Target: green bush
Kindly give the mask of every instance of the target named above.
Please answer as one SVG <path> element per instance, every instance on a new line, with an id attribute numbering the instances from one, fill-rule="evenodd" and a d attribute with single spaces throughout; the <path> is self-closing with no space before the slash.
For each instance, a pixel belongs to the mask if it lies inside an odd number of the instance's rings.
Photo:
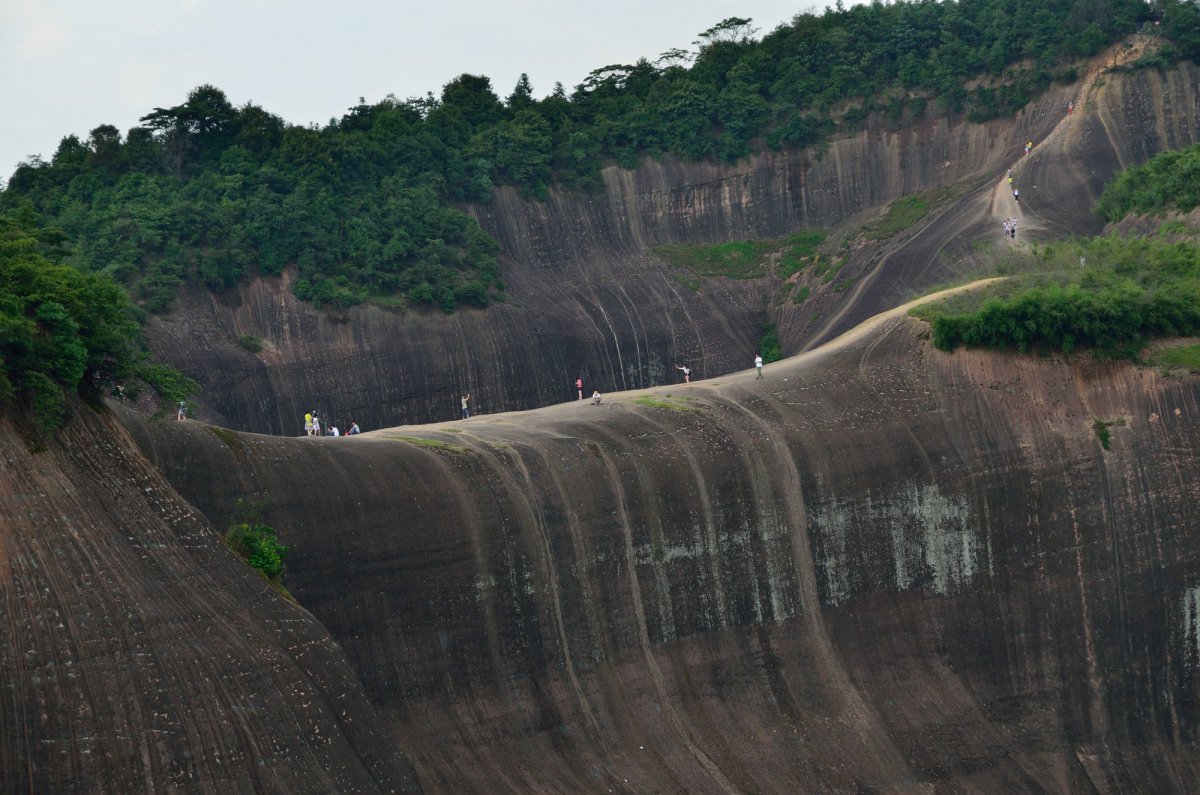
<path id="1" fill-rule="evenodd" d="M 780 360 L 782 357 L 781 345 L 776 332 L 776 327 L 774 323 L 769 323 L 763 326 L 758 349 L 765 363 L 770 363 Z"/>
<path id="2" fill-rule="evenodd" d="M 283 559 L 289 549 L 278 542 L 276 528 L 256 522 L 246 522 L 232 525 L 226 533 L 226 540 L 230 548 L 252 567 L 262 573 L 265 578 L 274 583 L 279 583 L 285 570 Z"/>
<path id="3" fill-rule="evenodd" d="M 1053 244 L 1036 252 L 1044 270 L 1016 275 L 998 288 L 950 302 L 927 305 L 913 312 L 931 321 L 934 345 L 948 351 L 960 345 L 1030 350 L 1041 349 L 1070 352 L 1078 348 L 1096 349 L 1115 356 L 1134 356 L 1146 337 L 1200 334 L 1200 247 L 1183 243 L 1171 243 L 1158 238 L 1125 238 L 1113 236 L 1081 242 Z M 1082 257 L 1087 267 L 1077 266 Z"/>
<path id="4" fill-rule="evenodd" d="M 1184 149 L 1162 152 L 1143 165 L 1125 169 L 1107 184 L 1095 211 L 1107 221 L 1114 222 L 1131 213 L 1160 214 L 1168 210 L 1187 212 L 1200 205 L 1200 143 Z"/>

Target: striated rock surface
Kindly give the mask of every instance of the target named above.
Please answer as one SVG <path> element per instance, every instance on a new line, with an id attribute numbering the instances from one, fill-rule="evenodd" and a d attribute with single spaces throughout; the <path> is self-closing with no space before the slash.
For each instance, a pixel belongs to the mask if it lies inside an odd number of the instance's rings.
<path id="1" fill-rule="evenodd" d="M 1030 239 L 1098 231 L 1100 222 L 1088 213 L 1104 181 L 1118 168 L 1197 140 L 1200 70 L 1184 65 L 1176 70 L 1113 74 L 1051 91 L 1012 120 L 977 125 L 939 120 L 896 132 L 873 129 L 815 151 L 767 153 L 730 166 L 712 163 L 647 162 L 635 172 L 612 168 L 604 173 L 606 191 L 598 196 L 552 193 L 546 202 L 528 202 L 504 188 L 485 206 L 471 208 L 484 228 L 502 243 L 501 264 L 510 300 L 485 311 L 461 310 L 452 316 L 361 307 L 338 314 L 318 311 L 293 299 L 289 278 L 257 280 L 227 294 L 185 293 L 173 315 L 152 319 L 149 335 L 154 352 L 202 382 L 201 417 L 238 429 L 285 435 L 301 434 L 303 413 L 314 408 L 343 425 L 355 420 L 369 428 L 454 418 L 461 393 L 469 391 L 478 410 L 492 412 L 550 404 L 571 397 L 570 384 L 582 373 L 587 392 L 640 388 L 674 381 L 674 364 L 685 361 L 700 378 L 729 372 L 749 365 L 765 322 L 777 323 L 786 354 L 810 348 L 868 317 L 964 272 L 956 253 L 1000 234 L 991 189 L 1010 165 L 1018 164 Z M 647 248 L 665 242 L 705 243 L 780 237 L 807 226 L 854 228 L 900 196 L 948 185 L 957 197 L 899 236 L 856 248 L 832 285 L 812 278 L 813 297 L 800 304 L 780 303 L 776 277 L 742 281 L 707 278 L 696 292 L 683 285 Z M 237 345 L 243 334 L 261 337 L 265 350 L 253 355 Z M 1024 163 L 1017 160 L 1027 139 L 1040 144 Z M 1061 124 L 1070 100 L 1078 107 L 1067 128 Z"/>
<path id="2" fill-rule="evenodd" d="M 239 497 L 267 500 L 269 518 L 290 546 L 288 587 L 343 647 L 392 741 L 411 760 L 422 789 L 432 792 L 1184 792 L 1199 780 L 1200 668 L 1200 377 L 1170 378 L 1136 366 L 932 349 L 919 322 L 895 316 L 819 350 L 769 367 L 762 381 L 745 371 L 703 383 L 607 397 L 601 406 L 574 403 L 423 428 L 383 430 L 352 439 L 294 439 L 213 433 L 200 423 L 127 421 L 145 453 L 190 502 L 221 526 Z"/>
<path id="3" fill-rule="evenodd" d="M 211 524 L 182 499 L 136 450 L 120 423 L 79 405 L 75 417 L 46 451 L 31 455 L 10 420 L 0 420 L 0 692 L 0 791 L 7 793 L 125 792 L 389 792 L 417 790 L 412 766 L 388 736 L 344 652 L 312 615 L 281 597 L 221 544 Z"/>

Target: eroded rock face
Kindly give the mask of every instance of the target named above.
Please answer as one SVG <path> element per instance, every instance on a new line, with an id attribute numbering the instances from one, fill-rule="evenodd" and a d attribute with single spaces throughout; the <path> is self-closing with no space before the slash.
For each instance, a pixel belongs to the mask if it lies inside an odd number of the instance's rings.
<path id="1" fill-rule="evenodd" d="M 174 314 L 153 320 L 148 330 L 154 352 L 202 382 L 201 417 L 227 426 L 271 434 L 299 435 L 304 412 L 315 408 L 343 426 L 354 420 L 369 428 L 454 418 L 462 392 L 470 392 L 477 408 L 491 412 L 545 405 L 573 397 L 570 385 L 582 374 L 587 392 L 638 388 L 676 381 L 675 363 L 687 363 L 700 378 L 744 368 L 751 362 L 764 322 L 777 322 L 786 354 L 810 348 L 886 307 L 894 306 L 940 282 L 962 276 L 956 252 L 999 233 L 989 213 L 987 190 L 1017 159 L 1026 140 L 1040 141 L 1059 123 L 1073 98 L 1079 108 L 1072 129 L 1022 164 L 1025 205 L 1040 217 L 1045 236 L 1089 233 L 1100 227 L 1089 211 L 1104 181 L 1118 168 L 1197 140 L 1198 70 L 1187 65 L 1164 74 L 1149 70 L 1090 83 L 1085 98 L 1077 86 L 1055 88 L 1013 120 L 977 125 L 937 121 L 899 132 L 872 130 L 829 145 L 820 155 L 809 151 L 763 154 L 731 166 L 710 163 L 648 162 L 633 173 L 612 167 L 604 173 L 606 192 L 595 197 L 552 193 L 546 202 L 532 203 L 503 188 L 487 206 L 472 208 L 482 226 L 502 244 L 501 263 L 510 301 L 483 311 L 399 314 L 367 306 L 332 315 L 294 300 L 288 278 L 255 281 L 220 297 L 199 290 L 181 296 Z M 954 186 L 959 199 L 893 239 L 854 250 L 835 285 L 813 278 L 814 296 L 800 304 L 781 302 L 775 277 L 747 281 L 707 280 L 693 292 L 646 249 L 663 242 L 705 243 L 780 237 L 805 227 L 855 226 L 898 197 L 939 186 Z M 254 355 L 236 343 L 243 334 L 261 337 L 266 348 Z"/>
<path id="2" fill-rule="evenodd" d="M 280 597 L 221 544 L 214 530 L 139 454 L 118 422 L 78 405 L 76 415 L 45 452 L 31 454 L 10 420 L 0 420 L 0 683 L 0 791 L 8 793 L 91 792 L 346 792 L 413 791 L 417 786 L 411 765 L 383 730 L 342 649 L 309 613 Z"/>
<path id="3" fill-rule="evenodd" d="M 604 400 L 339 440 L 216 435 L 198 423 L 131 423 L 135 438 L 183 495 L 220 526 L 239 497 L 269 500 L 268 516 L 290 546 L 288 586 L 345 650 L 388 730 L 429 791 L 939 791 L 954 792 L 1187 791 L 1197 778 L 1198 673 L 1200 378 L 1167 378 L 1137 366 L 931 349 L 918 322 L 901 318 L 845 343 L 769 367 L 763 381 L 743 372 L 713 381 Z M 1108 450 L 1099 441 L 1097 420 L 1110 434 Z"/>

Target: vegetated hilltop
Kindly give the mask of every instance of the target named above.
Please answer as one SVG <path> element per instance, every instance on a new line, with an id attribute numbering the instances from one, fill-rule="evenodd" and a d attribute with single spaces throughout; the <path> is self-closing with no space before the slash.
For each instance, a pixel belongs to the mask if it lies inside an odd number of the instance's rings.
<path id="1" fill-rule="evenodd" d="M 202 415 L 236 427 L 296 434 L 300 414 L 313 408 L 370 426 L 445 417 L 465 389 L 488 411 L 553 403 L 578 374 L 603 391 L 662 383 L 679 360 L 705 375 L 743 367 L 766 325 L 775 324 L 786 351 L 793 351 L 859 319 L 897 301 L 895 294 L 865 288 L 892 242 L 966 198 L 1024 143 L 1051 128 L 1072 95 L 1068 82 L 1106 42 L 1151 18 L 1148 5 L 1118 4 L 1088 15 L 1071 6 L 1030 8 L 951 4 L 894 4 L 805 15 L 756 41 L 738 19 L 706 31 L 695 59 L 601 69 L 575 91 L 535 100 L 525 84 L 501 102 L 483 78 L 463 76 L 432 99 L 364 103 L 321 130 L 290 127 L 259 107 L 232 108 L 218 89 L 201 86 L 180 106 L 158 109 L 128 136 L 102 126 L 85 142 L 67 138 L 51 163 L 18 168 L 0 201 L 28 208 L 68 230 L 77 262 L 114 273 L 149 310 L 173 309 L 149 320 L 148 337 L 156 353 L 202 381 Z M 735 240 L 776 241 L 814 227 L 830 234 L 811 267 L 784 277 L 768 262 L 761 277 L 734 280 L 665 265 L 652 252 L 658 244 L 713 245 Z M 1125 76 L 1117 95 L 1106 85 L 1098 100 L 1138 130 L 1155 114 L 1135 102 L 1188 69 Z M 888 283 L 905 292 L 946 278 L 945 268 L 920 244 Z M 909 206 L 925 209 L 859 245 L 853 227 L 892 202 L 916 195 Z M 1183 24 L 1193 7 L 1167 5 L 1161 25 L 1176 39 L 1156 56 L 1158 65 L 1193 53 Z M 1087 116 L 1094 146 L 1128 131 Z M 1085 171 L 1103 179 L 1118 162 L 1102 150 Z M 1025 106 L 1015 121 L 967 122 Z M 953 246 L 970 231 L 955 227 L 941 243 Z M 463 307 L 450 318 L 419 309 Z"/>
<path id="2" fill-rule="evenodd" d="M 936 789 L 985 792 L 1186 791 L 1200 766 L 1192 734 L 1199 728 L 1196 536 L 1200 525 L 1193 472 L 1200 449 L 1197 377 L 1176 378 L 1130 364 L 932 348 L 924 324 L 901 315 L 834 346 L 768 366 L 763 381 L 748 372 L 692 384 L 438 426 L 385 430 L 343 440 L 212 434 L 198 423 L 133 423 L 134 438 L 188 500 L 216 522 L 241 498 L 270 501 L 266 515 L 290 547 L 288 587 L 341 644 L 395 741 L 429 791 L 757 791 Z"/>

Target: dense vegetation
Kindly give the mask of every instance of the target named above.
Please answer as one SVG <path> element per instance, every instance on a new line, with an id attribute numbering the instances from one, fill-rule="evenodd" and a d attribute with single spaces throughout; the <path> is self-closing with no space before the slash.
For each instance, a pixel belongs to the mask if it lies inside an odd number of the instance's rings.
<path id="1" fill-rule="evenodd" d="M 1116 355 L 1134 356 L 1147 337 L 1163 335 L 1192 335 L 1200 333 L 1200 247 L 1188 242 L 1170 242 L 1160 238 L 1122 237 L 1113 235 L 1081 242 L 1057 243 L 1034 249 L 1030 272 L 1018 274 L 987 294 L 962 296 L 946 302 L 918 308 L 914 313 L 931 321 L 934 345 L 947 351 L 959 345 L 1070 352 L 1083 346 Z"/>
<path id="2" fill-rule="evenodd" d="M 124 289 L 105 273 L 86 272 L 60 262 L 64 254 L 64 234 L 58 229 L 38 227 L 32 220 L 0 212 L 0 412 L 19 406 L 26 408 L 38 434 L 51 435 L 65 420 L 68 395 L 78 391 L 86 397 L 98 396 L 104 389 L 130 379 L 149 384 L 169 403 L 188 397 L 196 388 L 196 383 L 169 367 L 149 361 L 139 347 L 140 333 L 136 310 Z M 131 384 L 130 396 L 135 396 L 137 387 Z"/>
<path id="3" fill-rule="evenodd" d="M 1106 186 L 1096 210 L 1107 221 L 1114 222 L 1131 213 L 1155 214 L 1170 210 L 1187 212 L 1200 205 L 1200 144 L 1185 149 L 1162 152 L 1143 165 L 1124 170 Z"/>
<path id="4" fill-rule="evenodd" d="M 460 304 L 485 305 L 503 294 L 494 243 L 457 205 L 488 200 L 495 185 L 515 185 L 528 196 L 543 197 L 552 183 L 580 191 L 598 187 L 601 166 L 611 162 L 633 167 L 642 156 L 737 159 L 756 147 L 806 146 L 840 129 L 856 129 L 872 118 L 894 126 L 922 116 L 929 102 L 977 121 L 1014 112 L 1056 78 L 1075 78 L 1063 59 L 1091 55 L 1151 17 L 1151 6 L 1138 0 L 965 0 L 958 2 L 882 2 L 801 14 L 757 41 L 749 20 L 730 18 L 701 33 L 695 51 L 672 50 L 656 60 L 599 68 L 569 94 L 561 86 L 539 101 L 524 76 L 502 102 L 486 77 L 462 75 L 435 96 L 359 104 L 321 129 L 292 126 L 256 105 L 234 107 L 219 89 L 201 85 L 179 106 L 155 109 L 124 136 L 110 124 L 96 127 L 87 140 L 65 137 L 49 163 L 37 160 L 18 167 L 0 198 L 0 207 L 25 208 L 68 231 L 72 263 L 113 275 L 151 312 L 168 308 L 182 280 L 196 279 L 213 288 L 224 288 L 253 273 L 274 274 L 295 265 L 297 296 L 320 305 L 344 306 L 372 298 L 397 305 L 427 304 L 451 311 Z M 1200 59 L 1200 14 L 1189 0 L 1167 0 L 1155 6 L 1177 55 Z"/>
<path id="5" fill-rule="evenodd" d="M 11 216 L 0 214 L 0 410 L 20 403 L 28 407 L 42 432 L 51 433 L 64 421 L 68 394 L 81 389 L 95 391 L 105 383 L 129 376 L 137 359 L 134 344 L 139 327 L 126 293 L 105 274 L 83 272 L 57 262 L 62 252 L 63 233 L 28 225 Z"/>

